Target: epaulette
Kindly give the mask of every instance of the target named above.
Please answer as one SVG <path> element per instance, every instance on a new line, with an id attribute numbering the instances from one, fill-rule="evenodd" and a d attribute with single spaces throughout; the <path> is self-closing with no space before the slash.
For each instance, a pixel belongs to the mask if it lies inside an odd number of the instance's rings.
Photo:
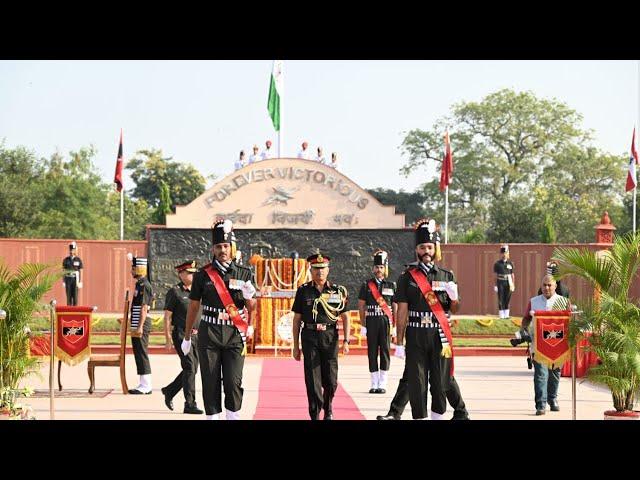
<path id="1" fill-rule="evenodd" d="M 313 282 L 314 281 L 310 281 L 305 283 L 301 286 L 312 286 Z"/>

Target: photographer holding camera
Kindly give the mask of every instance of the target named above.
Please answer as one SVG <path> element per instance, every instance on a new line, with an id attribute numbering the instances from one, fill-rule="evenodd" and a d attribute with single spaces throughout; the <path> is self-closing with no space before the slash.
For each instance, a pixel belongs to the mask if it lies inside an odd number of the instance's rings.
<path id="1" fill-rule="evenodd" d="M 520 333 L 521 343 L 525 341 L 531 341 L 530 352 L 535 352 L 535 337 L 532 333 L 536 331 L 533 327 L 529 333 L 529 326 L 534 319 L 532 314 L 537 310 L 565 310 L 570 308 L 568 299 L 556 293 L 557 282 L 552 275 L 548 274 L 543 277 L 541 288 L 542 294 L 531 298 L 525 310 L 527 312 L 522 320 L 522 327 Z M 547 402 L 551 411 L 560 411 L 557 397 L 560 378 L 560 367 L 552 369 L 536 361 L 532 353 L 534 370 L 534 384 L 536 415 L 545 415 Z M 514 347 L 515 338 L 510 341 Z"/>

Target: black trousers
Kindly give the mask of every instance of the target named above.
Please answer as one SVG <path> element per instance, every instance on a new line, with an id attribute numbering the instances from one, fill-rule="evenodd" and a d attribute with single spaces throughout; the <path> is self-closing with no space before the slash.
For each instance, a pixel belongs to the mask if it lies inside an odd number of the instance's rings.
<path id="1" fill-rule="evenodd" d="M 143 327 L 143 335 L 140 337 L 131 337 L 133 351 L 138 374 L 140 375 L 151 374 L 151 370 L 148 352 L 149 338 L 151 328 L 150 323 L 151 319 L 149 318 L 145 320 L 145 324 Z"/>
<path id="2" fill-rule="evenodd" d="M 196 406 L 195 391 L 195 379 L 198 368 L 198 347 L 197 335 L 192 335 L 191 340 L 191 349 L 186 356 L 182 351 L 181 344 L 184 338 L 184 329 L 174 327 L 172 333 L 172 339 L 175 350 L 180 358 L 182 370 L 177 376 L 165 389 L 168 395 L 173 398 L 182 389 L 185 400 L 185 406 Z"/>
<path id="3" fill-rule="evenodd" d="M 308 407 L 310 418 L 316 420 L 321 409 L 325 410 L 325 415 L 332 413 L 332 401 L 337 389 L 338 365 L 338 333 L 336 328 L 329 328 L 324 331 L 319 331 L 303 328 L 301 336 L 302 350 L 304 358 L 304 369 L 306 390 L 308 399 Z"/>
<path id="4" fill-rule="evenodd" d="M 76 306 L 78 299 L 78 294 L 77 279 L 75 275 L 65 275 L 64 280 L 66 293 L 67 303 L 68 306 Z"/>
<path id="5" fill-rule="evenodd" d="M 437 328 L 423 328 L 407 327 L 406 332 L 406 366 L 408 381 L 409 399 L 414 420 L 428 417 L 427 394 L 427 382 L 430 386 L 432 397 L 431 410 L 439 414 L 444 414 L 446 410 L 446 390 L 443 388 L 445 384 L 442 378 L 442 371 L 440 357 L 442 347 Z"/>
<path id="6" fill-rule="evenodd" d="M 497 280 L 498 293 L 498 298 L 499 310 L 504 310 L 509 309 L 509 305 L 512 293 L 510 289 L 509 282 L 506 280 Z"/>
<path id="7" fill-rule="evenodd" d="M 369 371 L 374 372 L 381 370 L 389 371 L 390 361 L 390 329 L 388 317 L 369 316 L 366 318 L 367 338 L 367 347 L 369 363 Z M 378 366 L 378 354 L 380 357 L 379 369 Z"/>
<path id="8" fill-rule="evenodd" d="M 198 356 L 200 364 L 203 392 L 204 409 L 207 415 L 219 414 L 222 410 L 222 393 L 221 382 L 225 395 L 224 404 L 226 410 L 233 412 L 239 411 L 242 405 L 243 392 L 242 383 L 243 367 L 245 358 L 243 354 L 244 344 L 241 336 L 236 326 L 219 325 L 211 324 L 201 321 L 198 330 Z"/>
<path id="9" fill-rule="evenodd" d="M 407 404 L 409 403 L 409 396 L 406 363 L 402 378 L 400 379 L 398 387 L 391 404 L 388 414 L 397 417 L 401 417 Z M 468 416 L 465 403 L 462 398 L 459 387 L 454 377 L 444 375 L 443 378 L 449 378 L 449 382 L 446 391 L 446 397 L 448 402 L 454 410 L 454 417 L 464 417 Z M 441 367 L 445 374 L 449 366 L 450 359 L 441 358 Z M 430 393 L 433 395 L 433 391 Z"/>

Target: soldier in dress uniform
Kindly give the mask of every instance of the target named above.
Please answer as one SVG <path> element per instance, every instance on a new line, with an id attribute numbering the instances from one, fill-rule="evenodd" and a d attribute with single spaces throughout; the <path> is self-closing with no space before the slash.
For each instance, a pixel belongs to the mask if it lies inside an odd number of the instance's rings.
<path id="1" fill-rule="evenodd" d="M 502 245 L 500 251 L 501 255 L 501 259 L 495 262 L 494 267 L 494 272 L 497 276 L 496 281 L 496 285 L 494 289 L 498 296 L 499 314 L 499 318 L 504 319 L 509 318 L 509 306 L 511 295 L 515 290 L 514 265 L 509 259 L 509 245 Z"/>
<path id="2" fill-rule="evenodd" d="M 363 283 L 360 289 L 358 299 L 358 307 L 361 324 L 361 335 L 366 336 L 371 384 L 369 393 L 386 393 L 389 366 L 390 362 L 390 339 L 391 327 L 394 321 L 397 305 L 393 300 L 396 288 L 396 284 L 387 280 L 388 274 L 388 252 L 378 249 L 373 255 L 373 272 L 374 276 Z M 378 355 L 381 359 L 378 365 Z"/>
<path id="3" fill-rule="evenodd" d="M 191 291 L 182 350 L 187 355 L 191 349 L 192 330 L 201 305 L 202 311 L 197 333 L 198 343 L 198 356 L 200 364 L 205 412 L 208 420 L 219 420 L 222 409 L 221 379 L 225 395 L 224 402 L 227 420 L 239 420 L 243 394 L 242 381 L 243 369 L 246 350 L 246 339 L 254 336 L 252 323 L 255 318 L 257 303 L 254 297 L 256 290 L 252 283 L 252 273 L 250 269 L 235 263 L 236 240 L 231 220 L 217 220 L 212 227 L 212 245 L 213 261 L 202 268 L 195 274 Z"/>
<path id="4" fill-rule="evenodd" d="M 406 372 L 409 397 L 413 419 L 424 419 L 428 418 L 427 405 L 427 381 L 432 395 L 431 408 L 431 418 L 435 420 L 443 419 L 446 408 L 446 394 L 455 384 L 451 371 L 452 352 L 448 313 L 457 311 L 459 303 L 457 286 L 453 272 L 435 264 L 434 260 L 440 259 L 440 237 L 434 220 L 421 220 L 416 224 L 415 238 L 417 262 L 412 264 L 400 275 L 396 294 L 397 310 L 397 344 L 395 356 L 405 359 L 405 349 L 403 342 L 406 333 Z"/>
<path id="5" fill-rule="evenodd" d="M 338 385 L 338 352 L 339 336 L 337 326 L 338 317 L 343 319 L 344 337 L 342 348 L 343 354 L 349 354 L 350 321 L 346 312 L 348 293 L 346 287 L 328 282 L 330 258 L 325 255 L 318 253 L 307 258 L 311 268 L 312 281 L 298 287 L 292 309 L 294 313 L 293 324 L 293 357 L 299 362 L 301 358 L 300 337 L 302 344 L 302 353 L 304 357 L 304 371 L 310 419 L 318 420 L 320 410 L 324 409 L 324 420 L 333 420 L 332 401 Z"/>
<path id="6" fill-rule="evenodd" d="M 167 291 L 165 299 L 164 310 L 165 329 L 172 323 L 172 331 L 171 336 L 175 350 L 180 358 L 182 370 L 172 382 L 161 390 L 165 399 L 165 403 L 169 409 L 173 410 L 172 399 L 179 391 L 183 391 L 185 401 L 183 413 L 190 414 L 203 414 L 203 410 L 197 407 L 195 396 L 195 378 L 198 368 L 197 333 L 192 328 L 192 348 L 186 356 L 182 351 L 181 345 L 185 335 L 186 317 L 193 278 L 193 274 L 198 271 L 196 261 L 188 260 L 175 267 L 180 279 L 179 283 Z"/>
<path id="7" fill-rule="evenodd" d="M 153 295 L 152 288 L 147 276 L 147 259 L 142 257 L 133 257 L 130 253 L 128 256 L 132 263 L 132 275 L 136 280 L 135 290 L 131 305 L 131 341 L 138 374 L 140 378 L 139 384 L 136 388 L 128 390 L 130 394 L 152 394 L 151 370 L 148 352 L 149 338 L 151 327 L 151 321 L 148 317 L 148 312 L 152 303 Z"/>
<path id="8" fill-rule="evenodd" d="M 74 240 L 69 246 L 69 256 L 65 257 L 62 265 L 65 272 L 63 279 L 63 283 L 65 287 L 67 300 L 67 305 L 72 306 L 76 306 L 78 301 L 78 288 L 82 288 L 81 271 L 83 267 L 82 260 L 77 255 L 77 245 Z"/>
<path id="9" fill-rule="evenodd" d="M 256 144 L 253 147 L 253 152 L 250 156 L 248 161 L 248 165 L 249 164 L 255 163 L 261 160 L 261 157 L 259 153 L 259 148 Z"/>

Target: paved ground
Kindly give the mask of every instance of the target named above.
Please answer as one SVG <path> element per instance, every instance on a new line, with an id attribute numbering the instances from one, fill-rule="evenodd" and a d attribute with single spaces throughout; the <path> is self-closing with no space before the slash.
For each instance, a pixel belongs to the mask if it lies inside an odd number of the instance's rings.
<path id="1" fill-rule="evenodd" d="M 524 357 L 456 357 L 456 377 L 471 416 L 473 420 L 544 420 L 571 419 L 571 378 L 562 378 L 559 392 L 561 411 L 536 417 L 533 396 L 533 371 L 526 368 Z M 165 407 L 160 389 L 171 381 L 179 371 L 178 355 L 151 355 L 151 362 L 153 373 L 153 394 L 141 396 L 123 395 L 120 389 L 119 369 L 111 367 L 96 367 L 96 386 L 98 390 L 113 388 L 113 392 L 102 398 L 55 398 L 55 419 L 161 419 L 165 420 L 204 419 L 204 415 L 198 416 L 182 414 L 182 393 L 174 399 L 175 410 L 171 412 Z M 369 394 L 369 377 L 366 355 L 341 357 L 339 363 L 339 382 L 353 399 L 365 418 L 372 420 L 378 415 L 386 413 L 405 364 L 393 357 L 387 394 Z M 613 408 L 608 390 L 577 379 L 577 419 L 602 420 L 604 410 Z M 252 419 L 256 409 L 263 357 L 248 357 L 245 363 L 243 386 L 244 396 L 241 419 Z M 64 389 L 87 390 L 89 383 L 85 361 L 74 367 L 63 366 L 62 382 Z M 49 419 L 49 398 L 28 398 L 23 402 L 32 406 L 38 419 Z M 42 378 L 32 377 L 24 383 L 38 389 L 48 389 L 48 362 L 42 365 Z M 127 357 L 127 378 L 130 389 L 138 385 L 133 355 Z M 198 403 L 202 406 L 200 372 L 196 382 Z M 402 419 L 411 419 L 409 406 Z M 300 382 L 304 382 L 301 364 L 300 369 Z M 340 419 L 340 411 L 334 411 L 336 419 Z"/>

